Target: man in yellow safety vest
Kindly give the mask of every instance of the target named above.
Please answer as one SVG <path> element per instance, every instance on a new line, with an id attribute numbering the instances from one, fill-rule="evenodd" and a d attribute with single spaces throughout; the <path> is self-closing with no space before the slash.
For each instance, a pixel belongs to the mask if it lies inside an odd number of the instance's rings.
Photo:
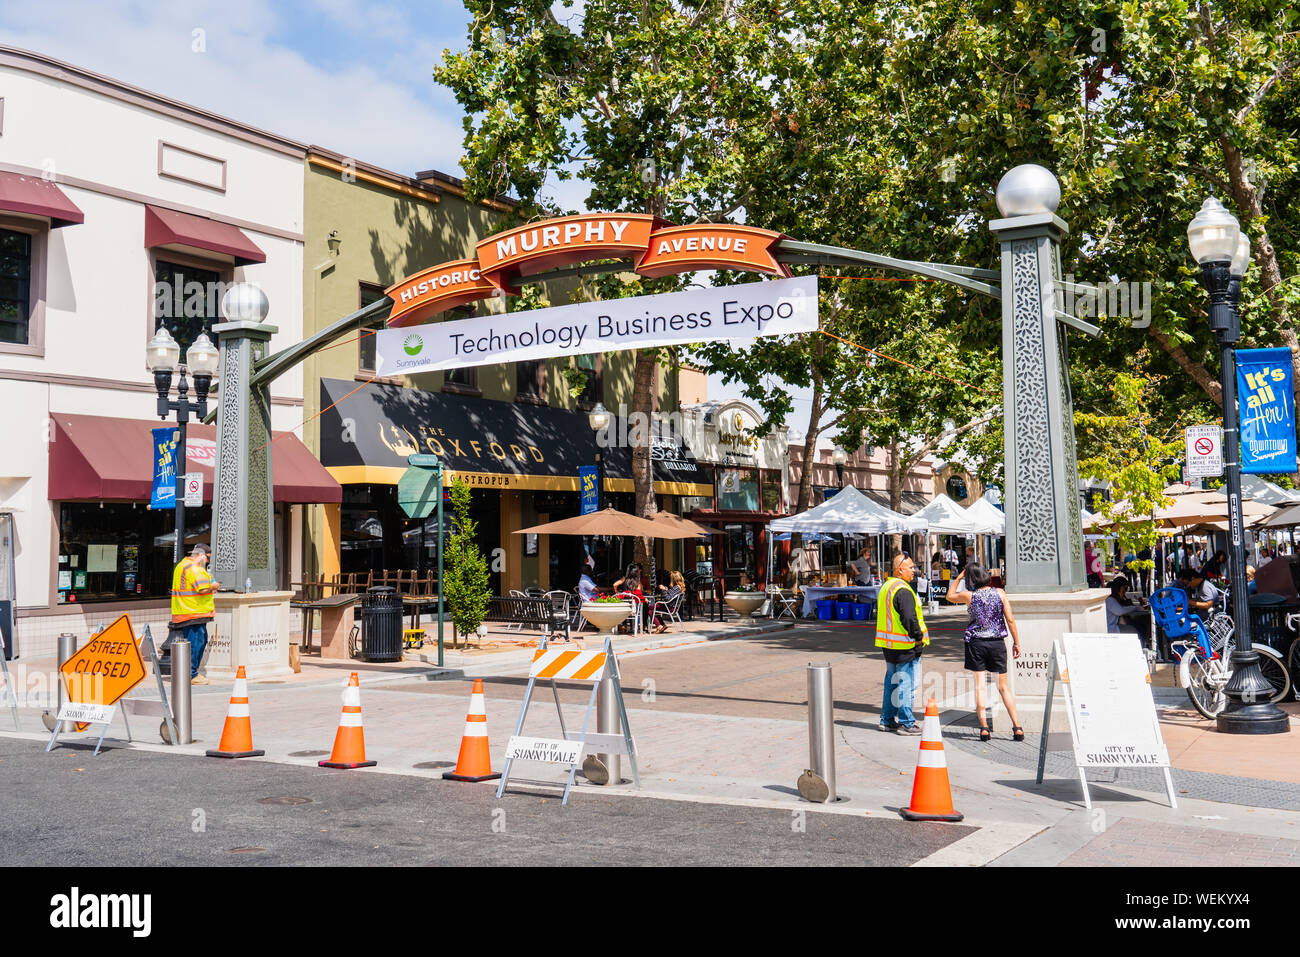
<path id="1" fill-rule="evenodd" d="M 213 595 L 220 587 L 207 572 L 209 549 L 207 545 L 199 544 L 175 567 L 171 592 L 171 616 L 172 630 L 190 643 L 191 684 L 206 684 L 207 679 L 197 674 L 208 638 L 207 627 L 214 617 L 215 611 Z"/>
<path id="2" fill-rule="evenodd" d="M 917 666 L 923 647 L 929 644 L 929 638 L 918 597 L 910 585 L 915 576 L 915 565 L 910 557 L 900 554 L 893 558 L 892 574 L 881 588 L 877 600 L 877 622 L 875 646 L 883 649 L 886 665 L 883 706 L 880 721 L 880 729 L 906 735 L 916 735 L 921 733 L 912 710 L 912 704 Z"/>

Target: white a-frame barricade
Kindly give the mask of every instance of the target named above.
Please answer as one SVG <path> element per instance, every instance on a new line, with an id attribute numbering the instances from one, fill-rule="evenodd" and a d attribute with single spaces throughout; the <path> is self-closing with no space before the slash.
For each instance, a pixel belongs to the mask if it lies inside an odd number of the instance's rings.
<path id="1" fill-rule="evenodd" d="M 622 691 L 617 661 L 607 636 L 601 651 L 556 649 L 548 648 L 544 639 L 534 655 L 525 694 L 514 732 L 507 745 L 506 760 L 497 794 L 501 797 L 511 779 L 514 760 L 523 760 L 570 765 L 561 804 L 567 804 L 577 768 L 584 755 L 592 753 L 626 755 L 632 771 L 634 786 L 640 788 L 635 747 Z M 559 719 L 562 740 L 523 737 L 522 732 L 538 678 L 550 680 Z M 566 729 L 556 680 L 591 682 L 592 689 L 581 732 L 571 732 Z M 622 729 L 622 734 L 597 733 L 590 730 L 601 682 L 607 678 L 611 681 Z M 525 781 L 518 779 L 519 783 L 555 787 L 557 782 Z"/>
<path id="2" fill-rule="evenodd" d="M 1038 759 L 1036 783 L 1043 783 L 1054 694 L 1059 687 L 1066 703 L 1075 761 L 1087 810 L 1092 808 L 1086 768 L 1162 770 L 1170 807 L 1177 808 L 1168 752 L 1162 737 L 1151 687 L 1149 667 L 1138 637 L 1130 634 L 1066 633 L 1053 642 Z"/>

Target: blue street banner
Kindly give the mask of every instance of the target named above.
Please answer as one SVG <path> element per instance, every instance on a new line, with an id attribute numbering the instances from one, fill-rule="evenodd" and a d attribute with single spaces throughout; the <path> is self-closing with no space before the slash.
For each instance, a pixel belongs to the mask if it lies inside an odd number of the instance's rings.
<path id="1" fill-rule="evenodd" d="M 1297 471 L 1296 427 L 1291 350 L 1283 348 L 1236 350 L 1240 440 L 1242 472 L 1246 474 L 1290 473 Z"/>
<path id="2" fill-rule="evenodd" d="M 177 451 L 179 432 L 174 428 L 156 428 L 152 430 L 153 476 L 153 487 L 149 509 L 174 509 L 177 477 Z"/>
<path id="3" fill-rule="evenodd" d="M 598 466 L 580 466 L 578 470 L 581 490 L 581 510 L 580 514 L 584 515 L 596 512 L 599 507 L 598 480 Z"/>

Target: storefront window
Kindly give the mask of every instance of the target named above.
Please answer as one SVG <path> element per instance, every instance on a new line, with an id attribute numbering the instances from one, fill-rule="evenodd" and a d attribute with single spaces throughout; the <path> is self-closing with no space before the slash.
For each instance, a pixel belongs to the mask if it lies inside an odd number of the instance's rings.
<path id="1" fill-rule="evenodd" d="M 219 300 L 221 293 L 221 276 L 218 272 L 158 259 L 155 266 L 155 309 L 156 327 L 165 326 L 171 332 L 180 348 L 182 356 L 200 334 L 206 332 L 210 334 L 212 324 L 222 321 L 219 315 Z"/>
<path id="2" fill-rule="evenodd" d="M 783 487 L 780 470 L 763 470 L 762 475 L 762 509 L 766 512 L 782 512 L 782 491 Z"/>
<path id="3" fill-rule="evenodd" d="M 716 483 L 718 506 L 718 510 L 758 511 L 759 505 L 759 488 L 758 471 L 754 469 L 733 469 L 720 467 L 717 471 L 717 479 Z"/>
<path id="4" fill-rule="evenodd" d="M 151 510 L 138 503 L 63 503 L 60 507 L 60 539 L 57 569 L 59 602 L 104 601 L 169 597 L 173 572 L 174 514 L 171 510 Z M 186 509 L 186 548 L 200 542 L 211 544 L 211 507 Z"/>
<path id="5" fill-rule="evenodd" d="M 603 390 L 600 371 L 600 357 L 596 354 L 585 354 L 575 357 L 576 367 L 585 374 L 585 380 L 584 387 L 578 398 L 579 403 L 583 405 L 594 405 L 598 402 L 603 401 Z"/>
<path id="6" fill-rule="evenodd" d="M 23 344 L 28 343 L 28 327 L 30 315 L 30 277 L 32 257 L 32 237 L 26 233 L 0 229 L 0 342 Z"/>
<path id="7" fill-rule="evenodd" d="M 358 365 L 359 371 L 371 373 L 375 371 L 377 353 L 375 332 L 386 328 L 386 320 L 380 319 L 368 324 L 359 331 L 358 348 Z M 383 298 L 385 294 L 382 288 L 363 283 L 360 286 L 358 308 L 363 308 Z"/>

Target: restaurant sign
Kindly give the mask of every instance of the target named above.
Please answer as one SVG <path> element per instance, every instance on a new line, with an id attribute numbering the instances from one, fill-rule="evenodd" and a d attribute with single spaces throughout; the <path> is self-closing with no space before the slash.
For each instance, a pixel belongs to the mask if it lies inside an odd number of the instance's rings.
<path id="1" fill-rule="evenodd" d="M 409 276 L 385 290 L 394 303 L 388 321 L 390 327 L 402 327 L 422 322 L 432 315 L 501 293 L 519 295 L 518 283 L 527 277 L 572 264 L 603 259 L 631 259 L 631 269 L 648 278 L 707 269 L 739 270 L 789 277 L 789 269 L 774 258 L 773 249 L 785 236 L 776 232 L 732 224 L 673 225 L 648 214 L 594 213 L 529 223 L 486 238 L 477 244 L 474 258 L 443 263 Z"/>

